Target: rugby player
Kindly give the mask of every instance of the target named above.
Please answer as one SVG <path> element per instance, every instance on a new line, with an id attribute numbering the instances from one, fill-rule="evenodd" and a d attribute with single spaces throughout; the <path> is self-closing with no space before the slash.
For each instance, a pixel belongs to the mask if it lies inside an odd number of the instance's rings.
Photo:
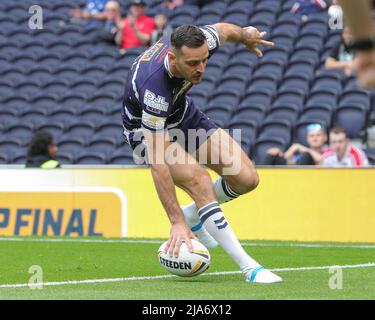
<path id="1" fill-rule="evenodd" d="M 273 46 L 272 42 L 264 40 L 266 32 L 260 32 L 254 27 L 243 28 L 230 23 L 219 23 L 201 27 L 190 25 L 183 25 L 175 29 L 170 38 L 162 38 L 135 60 L 129 72 L 125 89 L 122 112 L 125 139 L 133 149 L 137 159 L 145 157 L 150 165 L 153 179 L 158 195 L 171 223 L 170 237 L 165 250 L 171 255 L 177 256 L 181 245 L 184 241 L 192 252 L 192 245 L 190 240 L 195 234 L 202 243 L 211 248 L 219 244 L 239 266 L 248 282 L 261 283 L 269 283 L 282 282 L 281 278 L 262 266 L 248 255 L 243 249 L 220 208 L 220 204 L 234 199 L 255 189 L 260 181 L 254 165 L 236 141 L 224 130 L 220 128 L 202 112 L 198 108 L 187 94 L 191 87 L 200 83 L 209 59 L 220 46 L 227 42 L 242 43 L 249 51 L 259 57 L 263 55 L 258 45 Z M 188 193 L 194 202 L 181 209 L 176 196 L 175 185 Z M 219 174 L 219 178 L 212 184 L 206 166 Z M 194 138 L 188 139 L 191 129 L 201 132 Z M 177 134 L 170 134 L 175 129 L 183 136 Z"/>

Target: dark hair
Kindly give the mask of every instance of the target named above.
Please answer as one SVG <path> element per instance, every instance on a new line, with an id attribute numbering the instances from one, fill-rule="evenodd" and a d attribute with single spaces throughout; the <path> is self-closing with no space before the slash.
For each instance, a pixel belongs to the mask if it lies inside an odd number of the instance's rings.
<path id="1" fill-rule="evenodd" d="M 197 48 L 202 46 L 206 42 L 206 38 L 202 30 L 195 26 L 186 24 L 176 28 L 171 35 L 171 41 L 170 41 L 172 48 L 179 50 L 184 45 L 190 48 Z"/>
<path id="2" fill-rule="evenodd" d="M 39 130 L 41 131 L 38 131 L 33 135 L 28 148 L 28 156 L 44 155 L 49 157 L 48 149 L 48 145 L 49 146 L 54 144 L 53 140 L 53 136 L 48 132 L 43 130 Z"/>
<path id="3" fill-rule="evenodd" d="M 347 135 L 346 131 L 341 127 L 335 126 L 337 127 L 333 127 L 330 131 L 330 133 L 339 134 L 343 133 L 344 135 L 345 133 L 345 137 Z"/>

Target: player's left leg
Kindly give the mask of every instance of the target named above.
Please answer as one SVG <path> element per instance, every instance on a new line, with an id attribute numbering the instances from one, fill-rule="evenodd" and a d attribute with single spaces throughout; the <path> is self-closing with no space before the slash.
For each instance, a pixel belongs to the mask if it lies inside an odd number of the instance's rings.
<path id="1" fill-rule="evenodd" d="M 259 183 L 259 178 L 255 168 L 251 161 L 238 144 L 230 137 L 228 133 L 221 129 L 217 129 L 199 148 L 197 158 L 204 157 L 207 161 L 206 166 L 217 172 L 221 176 L 214 182 L 214 188 L 217 199 L 217 203 L 223 203 L 234 199 L 240 195 L 251 191 L 255 189 Z M 269 283 L 282 282 L 281 278 L 261 266 L 247 254 L 240 244 L 231 227 L 227 224 L 223 230 L 219 230 L 213 221 L 207 219 L 204 224 L 205 228 L 235 261 L 240 267 L 248 282 Z M 201 216 L 205 214 L 200 208 L 197 215 Z"/>

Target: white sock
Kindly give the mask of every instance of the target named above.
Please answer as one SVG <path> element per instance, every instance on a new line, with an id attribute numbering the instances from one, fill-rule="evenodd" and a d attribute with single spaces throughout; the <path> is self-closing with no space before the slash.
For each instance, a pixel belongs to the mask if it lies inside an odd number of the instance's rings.
<path id="1" fill-rule="evenodd" d="M 218 202 L 214 201 L 199 209 L 198 212 L 201 222 L 206 229 L 210 234 L 234 260 L 247 277 L 251 270 L 252 269 L 260 265 L 248 255 L 242 247 L 230 226 L 226 220 L 219 206 Z"/>
<path id="2" fill-rule="evenodd" d="M 221 204 L 232 200 L 236 198 L 241 195 L 232 190 L 227 184 L 224 179 L 220 176 L 214 183 L 214 188 L 216 195 L 218 203 Z M 198 209 L 194 201 L 188 205 L 183 208 L 185 218 L 188 226 L 194 229 L 194 227 L 199 228 L 201 222 L 198 213 Z"/>
<path id="3" fill-rule="evenodd" d="M 219 176 L 214 183 L 214 188 L 216 195 L 218 203 L 221 204 L 232 200 L 240 196 L 241 195 L 232 190 L 229 186 L 221 176 Z"/>

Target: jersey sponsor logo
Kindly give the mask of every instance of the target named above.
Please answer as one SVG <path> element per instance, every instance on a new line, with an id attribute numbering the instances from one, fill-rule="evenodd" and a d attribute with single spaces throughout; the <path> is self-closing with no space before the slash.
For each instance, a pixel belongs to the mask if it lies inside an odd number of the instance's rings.
<path id="1" fill-rule="evenodd" d="M 146 90 L 144 96 L 144 104 L 146 105 L 146 109 L 152 112 L 159 114 L 162 112 L 160 111 L 167 112 L 168 110 L 169 104 L 165 101 L 165 97 L 161 96 L 157 96 L 152 92 L 147 89 Z"/>
<path id="2" fill-rule="evenodd" d="M 158 52 L 163 45 L 163 44 L 164 43 L 158 42 L 143 54 L 141 61 L 150 61 L 154 55 Z"/>
<path id="3" fill-rule="evenodd" d="M 156 130 L 160 130 L 164 129 L 166 118 L 163 118 L 146 113 L 148 112 L 143 111 L 142 118 L 142 124 L 148 128 L 151 129 Z"/>

